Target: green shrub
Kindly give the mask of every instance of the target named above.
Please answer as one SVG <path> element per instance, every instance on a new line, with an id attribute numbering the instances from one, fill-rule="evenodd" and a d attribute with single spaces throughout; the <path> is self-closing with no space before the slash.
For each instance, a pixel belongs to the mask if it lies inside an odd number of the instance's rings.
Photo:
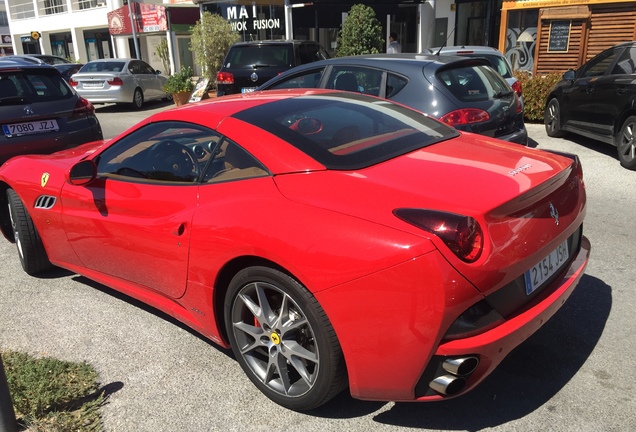
<path id="1" fill-rule="evenodd" d="M 547 96 L 554 85 L 561 80 L 562 73 L 551 73 L 547 75 L 531 77 L 526 73 L 522 71 L 515 71 L 514 75 L 520 82 L 522 86 L 524 103 L 524 120 L 529 123 L 542 123 L 544 118 L 544 112 Z"/>
<path id="2" fill-rule="evenodd" d="M 194 84 L 192 81 L 193 73 L 192 68 L 188 67 L 182 67 L 180 71 L 168 77 L 166 83 L 163 88 L 166 93 L 170 94 L 174 94 L 182 92 L 192 92 L 194 88 Z"/>
<path id="3" fill-rule="evenodd" d="M 336 57 L 381 53 L 384 49 L 384 40 L 382 37 L 382 28 L 380 23 L 377 19 L 374 10 L 370 7 L 361 4 L 357 4 L 352 6 L 345 21 L 341 26 L 337 43 L 336 52 Z"/>

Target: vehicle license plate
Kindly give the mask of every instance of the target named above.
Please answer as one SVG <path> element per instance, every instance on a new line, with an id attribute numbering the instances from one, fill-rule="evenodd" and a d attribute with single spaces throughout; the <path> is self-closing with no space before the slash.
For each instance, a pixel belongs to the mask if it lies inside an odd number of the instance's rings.
<path id="1" fill-rule="evenodd" d="M 525 280 L 526 292 L 527 296 L 532 293 L 562 267 L 569 257 L 567 240 L 561 244 L 546 257 L 530 269 L 524 273 Z"/>
<path id="2" fill-rule="evenodd" d="M 241 89 L 242 93 L 246 93 L 253 92 L 256 90 L 256 87 L 245 87 Z"/>
<path id="3" fill-rule="evenodd" d="M 84 82 L 83 84 L 83 88 L 102 88 L 103 86 L 103 82 L 99 81 L 95 82 Z"/>
<path id="4" fill-rule="evenodd" d="M 57 121 L 53 119 L 47 120 L 26 122 L 2 125 L 5 136 L 10 137 L 42 133 L 56 131 L 60 130 L 59 129 Z"/>

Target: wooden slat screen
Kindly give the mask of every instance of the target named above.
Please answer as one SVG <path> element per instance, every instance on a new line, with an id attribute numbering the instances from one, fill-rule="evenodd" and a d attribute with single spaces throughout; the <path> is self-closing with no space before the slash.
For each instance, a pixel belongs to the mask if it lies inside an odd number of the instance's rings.
<path id="1" fill-rule="evenodd" d="M 590 6 L 592 13 L 586 52 L 584 61 L 587 61 L 605 49 L 622 42 L 633 41 L 635 36 L 636 24 L 636 10 L 635 6 L 627 7 Z"/>
<path id="2" fill-rule="evenodd" d="M 547 19 L 545 20 L 540 20 L 540 33 L 537 42 L 538 46 L 535 75 L 545 75 L 552 72 L 562 72 L 570 68 L 575 69 L 578 65 L 582 46 L 582 30 L 584 21 L 580 20 L 572 20 L 570 31 L 568 52 L 548 52 L 550 24 L 552 20 Z"/>

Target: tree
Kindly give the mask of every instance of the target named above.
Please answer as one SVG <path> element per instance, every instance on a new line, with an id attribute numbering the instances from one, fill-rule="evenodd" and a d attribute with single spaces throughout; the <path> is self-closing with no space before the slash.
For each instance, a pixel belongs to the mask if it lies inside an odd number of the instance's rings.
<path id="1" fill-rule="evenodd" d="M 166 39 L 162 39 L 160 43 L 156 48 L 156 52 L 158 56 L 161 60 L 164 67 L 164 73 L 169 76 L 171 73 L 169 51 L 168 44 Z"/>
<path id="2" fill-rule="evenodd" d="M 225 57 L 229 49 L 239 38 L 238 32 L 232 30 L 228 21 L 219 15 L 210 13 L 206 11 L 192 29 L 190 49 L 196 55 L 194 60 L 197 65 L 201 66 L 203 75 L 214 82 L 218 71 L 221 67 Z"/>
<path id="3" fill-rule="evenodd" d="M 336 53 L 336 57 L 367 54 L 376 54 L 384 51 L 384 40 L 382 37 L 382 28 L 380 23 L 377 19 L 374 10 L 370 7 L 361 4 L 357 4 L 352 6 L 344 23 L 342 24 L 337 44 Z"/>

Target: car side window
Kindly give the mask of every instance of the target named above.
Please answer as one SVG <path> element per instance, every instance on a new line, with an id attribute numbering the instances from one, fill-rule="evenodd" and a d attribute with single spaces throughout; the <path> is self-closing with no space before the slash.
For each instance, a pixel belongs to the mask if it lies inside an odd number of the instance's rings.
<path id="1" fill-rule="evenodd" d="M 326 88 L 364 93 L 376 96 L 380 96 L 380 92 L 384 71 L 378 69 L 354 66 L 334 66 L 327 82 Z"/>
<path id="2" fill-rule="evenodd" d="M 398 93 L 405 87 L 408 82 L 406 78 L 396 75 L 389 73 L 387 77 L 385 94 L 385 98 L 389 99 L 393 97 Z"/>
<path id="3" fill-rule="evenodd" d="M 235 143 L 225 139 L 218 143 L 213 150 L 213 158 L 208 165 L 203 178 L 203 183 L 215 183 L 267 176 L 269 174 L 265 167 L 255 158 L 244 149 Z"/>
<path id="4" fill-rule="evenodd" d="M 117 180 L 156 183 L 193 183 L 197 182 L 201 174 L 213 158 L 214 152 L 221 139 L 217 133 L 205 127 L 184 122 L 161 122 L 149 124 L 130 134 L 107 149 L 97 159 L 98 176 Z"/>
<path id="5" fill-rule="evenodd" d="M 155 70 L 148 64 L 144 62 L 138 62 L 139 68 L 139 73 L 146 74 L 154 75 L 155 74 Z"/>
<path id="6" fill-rule="evenodd" d="M 627 48 L 623 53 L 614 67 L 611 73 L 613 75 L 632 74 L 636 72 L 635 63 L 636 65 L 636 48 Z"/>
<path id="7" fill-rule="evenodd" d="M 606 51 L 595 58 L 591 60 L 585 65 L 581 75 L 583 77 L 595 77 L 604 75 L 608 70 L 611 64 L 613 64 L 616 58 L 619 54 L 621 52 L 622 48 L 609 49 L 611 50 Z"/>
<path id="8" fill-rule="evenodd" d="M 267 90 L 297 88 L 318 88 L 325 69 L 324 67 L 322 68 L 309 70 L 292 76 L 285 80 L 266 88 Z"/>

